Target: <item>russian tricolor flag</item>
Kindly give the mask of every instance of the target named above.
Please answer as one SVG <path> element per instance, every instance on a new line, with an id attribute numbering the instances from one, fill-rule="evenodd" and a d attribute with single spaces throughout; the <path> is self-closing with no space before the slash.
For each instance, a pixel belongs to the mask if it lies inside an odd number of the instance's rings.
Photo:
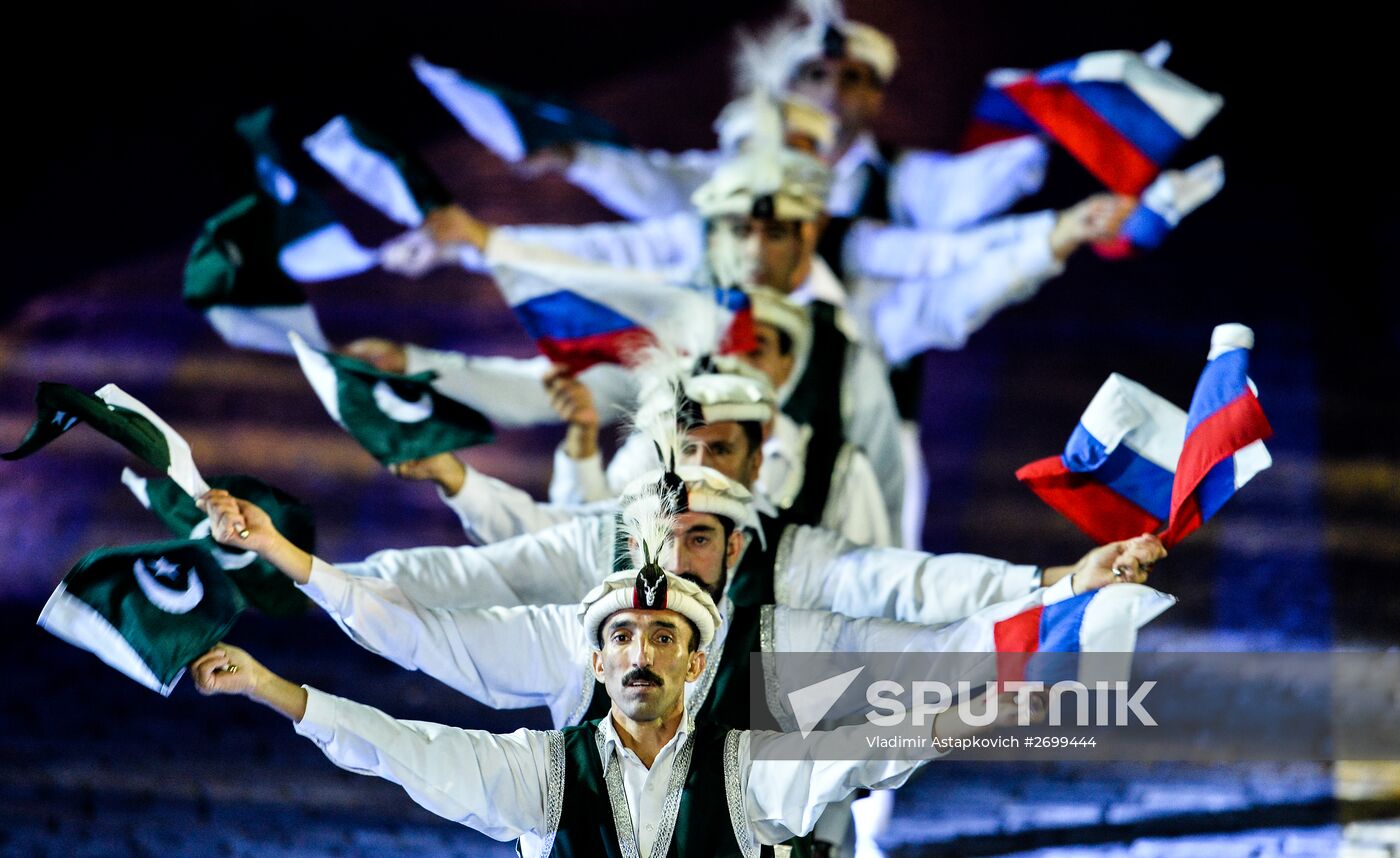
<path id="1" fill-rule="evenodd" d="M 1075 428 L 1063 454 L 1031 463 L 1016 471 L 1018 479 L 1097 542 L 1103 544 L 1159 530 L 1169 519 L 1174 475 L 1186 428 L 1186 413 L 1139 383 L 1115 373 L 1101 386 Z"/>
<path id="2" fill-rule="evenodd" d="M 996 70 L 988 77 L 987 88 L 974 110 L 974 118 L 965 141 L 965 148 L 1028 133 L 1044 133 L 1057 141 L 1112 191 L 1135 196 L 1145 191 L 1184 142 L 1195 137 L 1223 106 L 1223 97 L 1200 88 L 1159 66 L 1169 48 L 1155 48 L 1144 54 L 1128 51 L 1096 52 L 1034 72 Z"/>
<path id="3" fill-rule="evenodd" d="M 502 252 L 510 240 L 498 234 L 487 252 L 498 285 L 517 318 L 545 355 L 577 372 L 599 363 L 631 364 L 641 350 L 659 341 L 684 353 L 733 353 L 751 350 L 755 346 L 750 300 L 741 290 L 676 284 L 650 272 L 621 269 L 566 258 L 506 261 L 510 251 Z"/>
<path id="4" fill-rule="evenodd" d="M 1111 585 L 1057 602 L 1039 605 L 1017 613 L 993 625 L 993 637 L 997 662 L 997 679 L 1003 682 L 1036 678 L 1051 679 L 1045 673 L 1059 673 L 1054 667 L 1038 670 L 1033 663 L 1036 653 L 1132 653 L 1135 649 L 1138 629 L 1175 603 L 1175 598 L 1141 584 L 1120 583 Z M 1127 660 L 1096 659 L 1094 663 L 1095 680 L 1126 679 L 1126 676 L 1111 677 L 1103 675 L 1104 666 L 1126 668 Z"/>
<path id="5" fill-rule="evenodd" d="M 1017 471 L 1017 478 L 1101 545 L 1163 528 L 1162 541 L 1169 549 L 1211 517 L 1232 494 L 1272 462 L 1262 442 L 1272 433 L 1245 372 L 1254 333 L 1242 324 L 1219 325 L 1213 333 L 1210 360 L 1199 382 L 1188 414 L 1141 385 L 1117 374 L 1111 375 L 1085 410 L 1062 455 L 1032 462 Z"/>
<path id="6" fill-rule="evenodd" d="M 1213 516 L 1240 487 L 1273 463 L 1263 443 L 1273 432 L 1258 401 L 1254 386 L 1247 376 L 1249 352 L 1255 343 L 1252 330 L 1241 324 L 1225 324 L 1214 329 L 1207 365 L 1196 387 L 1186 421 L 1185 440 L 1173 483 L 1170 520 L 1161 540 L 1169 548 Z"/>
<path id="7" fill-rule="evenodd" d="M 1142 195 L 1138 205 L 1125 221 L 1117 238 L 1110 242 L 1096 244 L 1095 249 L 1102 257 L 1113 259 L 1128 257 L 1139 251 L 1156 249 L 1184 217 L 1215 196 L 1224 187 L 1224 162 L 1217 156 L 1212 156 L 1183 171 L 1172 170 L 1163 172 Z"/>

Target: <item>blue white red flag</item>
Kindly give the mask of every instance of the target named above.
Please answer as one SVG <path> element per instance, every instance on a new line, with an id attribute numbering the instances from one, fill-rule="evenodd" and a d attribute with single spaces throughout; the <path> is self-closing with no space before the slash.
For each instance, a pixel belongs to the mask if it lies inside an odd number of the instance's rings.
<path id="1" fill-rule="evenodd" d="M 1083 414 L 1062 454 L 1031 463 L 1016 471 L 1018 479 L 1097 542 L 1103 544 L 1159 530 L 1170 517 L 1172 485 L 1186 427 L 1186 413 L 1139 383 L 1115 373 L 1106 380 Z"/>
<path id="2" fill-rule="evenodd" d="M 631 364 L 641 351 L 659 341 L 685 354 L 732 353 L 751 350 L 755 345 L 750 299 L 742 290 L 677 284 L 652 273 L 588 263 L 562 256 L 556 260 L 524 259 L 505 261 L 499 251 L 509 239 L 493 239 L 492 270 L 500 290 L 524 328 L 545 355 L 577 372 L 598 363 Z"/>
<path id="3" fill-rule="evenodd" d="M 1004 69 L 991 72 L 964 142 L 966 148 L 1029 133 L 1044 133 L 1056 141 L 1112 191 L 1136 196 L 1146 190 L 1182 145 L 1195 137 L 1223 106 L 1223 99 L 1160 67 L 1169 48 L 1156 46 L 1148 52 L 1098 51 L 1033 72 Z"/>
<path id="4" fill-rule="evenodd" d="M 1118 374 L 1111 375 L 1088 406 L 1062 454 L 1033 462 L 1016 471 L 1019 480 L 1101 545 L 1157 530 L 1169 549 L 1211 517 L 1244 484 L 1272 463 L 1263 442 L 1272 432 L 1245 372 L 1254 333 L 1244 325 L 1228 324 L 1215 328 L 1209 362 L 1201 377 L 1189 412 L 1184 412 L 1147 388 Z"/>
<path id="5" fill-rule="evenodd" d="M 1169 524 L 1161 540 L 1170 548 L 1213 516 L 1238 489 L 1273 462 L 1263 443 L 1273 432 L 1258 401 L 1254 386 L 1247 376 L 1249 353 L 1255 341 L 1252 330 L 1241 324 L 1225 324 L 1214 329 L 1207 365 L 1199 380 L 1187 415 L 1185 440 L 1174 478 Z"/>

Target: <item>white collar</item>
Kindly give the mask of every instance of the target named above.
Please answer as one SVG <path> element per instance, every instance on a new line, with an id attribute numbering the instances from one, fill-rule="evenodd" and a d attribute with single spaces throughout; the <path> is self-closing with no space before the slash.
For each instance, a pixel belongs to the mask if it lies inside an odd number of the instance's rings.
<path id="1" fill-rule="evenodd" d="M 835 177 L 840 178 L 848 177 L 854 174 L 866 163 L 883 164 L 884 160 L 874 135 L 871 131 L 867 130 L 857 136 L 845 153 L 832 165 L 832 172 Z"/>
<path id="2" fill-rule="evenodd" d="M 845 307 L 846 293 L 844 287 L 824 259 L 814 254 L 809 275 L 798 287 L 786 296 L 797 305 L 805 305 L 815 301 L 823 301 L 838 307 Z"/>
<path id="3" fill-rule="evenodd" d="M 862 337 L 859 329 L 846 311 L 846 292 L 841 282 L 823 259 L 814 255 L 810 275 L 799 287 L 786 296 L 797 305 L 805 306 L 817 300 L 831 304 L 837 308 L 835 323 L 843 335 L 853 343 L 861 343 Z M 799 359 L 799 364 L 793 368 L 793 374 L 778 392 L 780 401 L 785 402 L 795 382 L 805 368 L 805 361 Z"/>
<path id="4" fill-rule="evenodd" d="M 600 747 L 604 764 L 615 753 L 622 759 L 626 749 L 615 729 L 610 707 L 608 712 L 599 724 L 598 731 L 601 738 Z M 678 747 L 694 729 L 694 721 L 689 709 L 685 707 L 676 733 L 660 750 L 657 755 L 658 760 L 669 748 Z M 682 696 L 682 704 L 684 708 L 684 690 Z"/>

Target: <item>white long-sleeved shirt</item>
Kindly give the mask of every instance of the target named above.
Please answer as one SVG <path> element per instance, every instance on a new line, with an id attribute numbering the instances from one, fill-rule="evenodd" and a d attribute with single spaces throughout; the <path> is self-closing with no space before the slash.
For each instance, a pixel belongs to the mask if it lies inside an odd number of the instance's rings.
<path id="1" fill-rule="evenodd" d="M 1040 586 L 1040 568 L 969 554 L 934 555 L 901 549 L 860 547 L 827 530 L 791 525 L 781 534 L 765 534 L 767 540 L 780 539 L 773 570 L 777 603 L 792 607 L 833 611 L 856 617 L 881 617 L 938 626 L 959 620 L 986 606 L 1025 595 Z M 576 603 L 610 572 L 615 533 L 612 515 L 574 519 L 547 529 L 482 547 L 434 547 L 381 551 L 358 563 L 337 564 L 350 574 L 380 578 L 395 584 L 420 606 L 440 608 Z"/>
<path id="2" fill-rule="evenodd" d="M 854 342 L 847 352 L 845 368 L 838 384 L 845 438 L 860 447 L 875 470 L 893 542 L 898 542 L 905 479 L 900 447 L 898 413 L 880 356 L 859 344 L 859 329 L 842 315 L 844 331 Z M 441 392 L 467 403 L 501 425 L 559 422 L 539 381 L 548 367 L 546 359 L 476 358 L 412 347 L 407 349 L 409 373 L 429 369 L 439 373 L 435 385 Z M 594 394 L 595 404 L 604 419 L 626 412 L 635 402 L 635 389 L 626 370 L 612 365 L 596 365 L 580 376 Z M 486 258 L 493 268 L 536 252 L 557 262 L 564 251 L 544 244 L 528 244 L 498 229 L 488 244 Z M 816 260 L 810 278 L 791 296 L 799 302 L 818 300 L 841 303 L 845 292 L 825 264 Z"/>
<path id="3" fill-rule="evenodd" d="M 377 709 L 307 687 L 307 710 L 294 729 L 315 743 L 333 763 L 352 772 L 380 776 L 403 787 L 413 800 L 430 811 L 502 841 L 519 838 L 523 855 L 541 856 L 551 844 L 562 800 L 563 743 L 559 732 L 521 729 L 509 734 L 454 728 L 434 723 L 394 719 Z M 822 752 L 820 745 L 830 742 L 833 748 L 847 748 L 865 735 L 889 735 L 889 731 L 862 727 L 815 735 L 817 747 L 797 734 L 765 734 L 742 731 L 731 733 L 741 788 L 743 829 L 736 837 L 773 845 L 810 831 L 822 809 L 859 788 L 893 788 L 902 784 L 923 761 L 899 760 L 838 760 L 839 751 Z M 640 854 L 649 854 L 664 825 L 667 785 L 677 758 L 689 759 L 684 743 L 694 726 L 684 717 L 685 726 L 647 769 L 635 755 L 625 753 L 608 718 L 601 727 L 600 758 L 605 770 L 617 761 Z M 651 830 L 637 823 L 642 819 L 658 821 Z M 762 754 L 755 754 L 752 745 L 762 742 Z M 813 748 L 805 756 L 796 749 Z M 715 762 L 695 760 L 691 765 Z"/>
<path id="4" fill-rule="evenodd" d="M 846 287 L 837 293 L 852 296 L 847 305 L 864 339 L 876 345 L 890 363 L 897 363 L 930 348 L 956 350 L 1003 308 L 1032 298 L 1046 281 L 1062 273 L 1065 266 L 1051 252 L 1049 239 L 1057 213 L 1047 210 L 1024 215 L 1011 215 L 955 229 L 902 225 L 858 219 L 842 241 L 841 254 Z M 523 243 L 552 247 L 586 259 L 624 267 L 645 268 L 681 278 L 703 263 L 703 226 L 698 216 L 683 213 L 632 223 L 602 223 L 583 226 L 502 227 L 501 233 Z"/>
<path id="5" fill-rule="evenodd" d="M 836 216 L 851 216 L 865 193 L 869 166 L 889 173 L 887 196 L 892 217 L 896 222 L 948 229 L 962 227 L 1004 210 L 1023 196 L 1037 191 L 1042 183 L 1049 150 L 1040 138 L 1028 137 L 1008 140 L 956 154 L 916 150 L 903 150 L 892 164 L 887 164 L 872 134 L 861 134 L 833 165 L 828 210 Z M 583 143 L 577 147 L 575 159 L 565 177 L 623 216 L 633 220 L 668 216 L 690 209 L 690 196 L 726 158 L 722 152 L 692 150 L 677 154 L 657 150 L 641 151 Z"/>
<path id="6" fill-rule="evenodd" d="M 493 709 L 546 706 L 556 727 L 578 723 L 589 704 L 595 686 L 589 654 L 594 643 L 586 640 L 575 605 L 539 605 L 504 608 L 434 608 L 419 604 L 391 582 L 354 576 L 315 558 L 309 582 L 300 588 L 332 617 L 353 641 L 407 669 L 420 671 Z M 876 618 L 854 618 L 835 613 L 773 606 L 762 608 L 760 644 L 765 652 L 975 653 L 992 651 L 991 623 L 1028 608 L 1072 596 L 1068 577 L 1053 587 L 1035 589 L 1007 602 L 989 606 L 943 628 Z M 730 624 L 722 622 L 707 652 L 707 672 L 687 687 L 687 707 L 696 712 L 703 706 L 725 647 Z M 769 701 L 781 723 L 791 721 L 789 703 L 785 697 Z M 720 609 L 727 618 L 731 610 L 727 602 Z"/>

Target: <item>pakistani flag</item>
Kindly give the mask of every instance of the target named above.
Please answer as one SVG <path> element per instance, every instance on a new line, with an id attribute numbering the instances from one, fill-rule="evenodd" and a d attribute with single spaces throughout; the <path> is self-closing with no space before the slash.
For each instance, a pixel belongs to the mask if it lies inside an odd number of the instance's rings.
<path id="1" fill-rule="evenodd" d="M 419 227 L 428 211 L 451 203 L 451 195 L 425 162 L 409 151 L 398 146 L 383 135 L 346 116 L 337 116 L 303 142 L 310 156 L 348 188 L 392 220 L 409 227 Z"/>
<path id="2" fill-rule="evenodd" d="M 418 78 L 471 135 L 506 161 L 517 162 L 538 149 L 557 144 L 584 141 L 621 146 L 626 143 L 620 132 L 605 120 L 559 100 L 543 100 L 504 88 L 469 80 L 453 69 L 431 64 L 421 57 L 415 57 L 411 64 Z"/>
<path id="3" fill-rule="evenodd" d="M 89 554 L 68 572 L 41 612 L 37 624 L 62 639 L 96 655 L 106 663 L 162 695 L 168 695 L 189 663 L 222 639 L 245 606 L 244 598 L 201 544 L 183 540 L 97 550 Z"/>
<path id="4" fill-rule="evenodd" d="M 226 573 L 252 606 L 273 616 L 295 616 L 304 613 L 308 600 L 287 577 L 252 551 L 235 551 L 222 546 L 212 540 L 208 517 L 195 506 L 194 500 L 169 478 L 148 480 L 125 468 L 121 478 L 139 502 L 154 513 L 176 536 L 196 540 Z M 210 477 L 210 485 L 252 502 L 267 512 L 277 530 L 302 549 L 315 553 L 315 531 L 312 510 L 296 498 L 253 477 L 233 475 Z"/>
<path id="5" fill-rule="evenodd" d="M 337 221 L 330 209 L 322 199 L 293 178 L 284 166 L 286 162 L 272 134 L 273 110 L 269 107 L 239 118 L 234 127 L 253 153 L 256 179 L 261 192 L 275 202 L 275 249 L 280 268 L 298 282 L 316 282 L 344 277 L 363 272 L 378 263 L 376 253 L 361 246 L 345 226 Z"/>
<path id="6" fill-rule="evenodd" d="M 36 398 L 37 418 L 18 447 L 0 455 L 0 459 L 15 460 L 32 454 L 80 423 L 85 423 L 116 441 L 147 463 L 165 472 L 175 484 L 193 498 L 208 492 L 208 487 L 194 463 L 188 443 L 148 407 L 113 384 L 106 385 L 93 394 L 87 394 L 68 385 L 41 381 Z"/>
<path id="7" fill-rule="evenodd" d="M 242 198 L 207 221 L 185 265 L 183 299 L 187 306 L 202 312 L 221 337 L 233 347 L 288 354 L 287 333 L 294 330 L 308 341 L 326 348 L 328 344 L 303 289 L 283 271 L 278 260 L 278 204 L 264 194 L 254 193 Z"/>
<path id="8" fill-rule="evenodd" d="M 432 384 L 437 373 L 426 372 L 408 376 L 382 372 L 361 360 L 314 349 L 292 334 L 292 344 L 305 375 L 328 413 L 380 462 L 387 465 L 417 459 L 490 441 L 493 433 L 487 419 L 468 406 L 437 391 Z"/>

